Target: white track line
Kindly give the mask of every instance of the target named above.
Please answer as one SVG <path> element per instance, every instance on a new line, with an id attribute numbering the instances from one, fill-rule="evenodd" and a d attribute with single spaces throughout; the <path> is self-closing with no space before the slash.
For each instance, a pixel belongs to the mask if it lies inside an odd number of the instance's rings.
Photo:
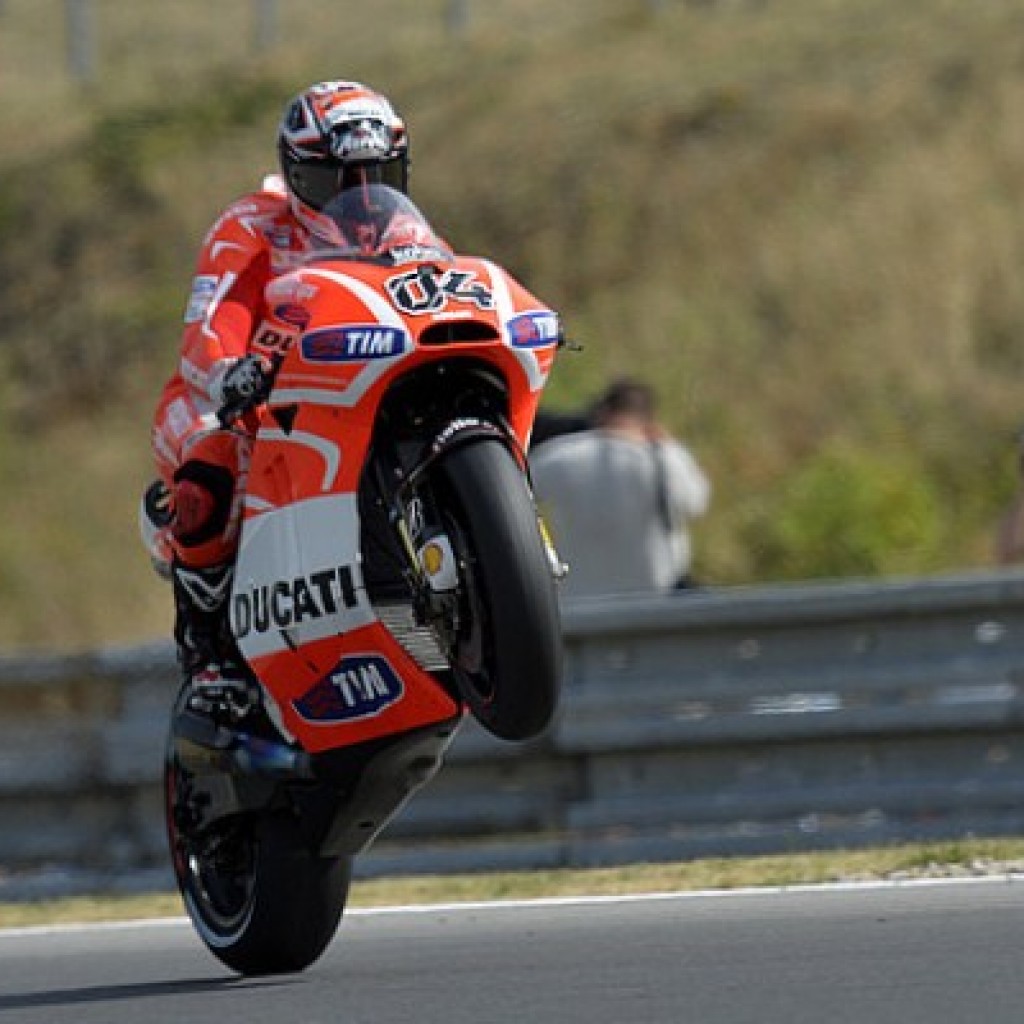
<path id="1" fill-rule="evenodd" d="M 1014 884 L 1024 883 L 1024 873 L 1009 873 L 997 875 L 797 884 L 768 887 L 746 887 L 589 896 L 551 897 L 486 901 L 421 904 L 347 909 L 344 917 L 368 917 L 403 914 L 450 913 L 586 906 L 675 900 L 680 901 L 708 898 L 731 898 L 816 892 L 851 892 L 877 890 L 934 887 L 951 885 Z M 181 927 L 189 924 L 187 917 L 166 917 L 134 920 L 76 923 L 0 928 L 0 938 L 64 934 L 95 931 Z"/>

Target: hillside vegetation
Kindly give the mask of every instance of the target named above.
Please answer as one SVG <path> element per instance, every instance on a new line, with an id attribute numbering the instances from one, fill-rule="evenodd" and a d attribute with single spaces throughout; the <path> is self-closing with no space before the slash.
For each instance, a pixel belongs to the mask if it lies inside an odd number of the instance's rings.
<path id="1" fill-rule="evenodd" d="M 653 5 L 635 0 L 562 0 L 556 12 L 540 0 L 479 1 L 462 36 L 446 31 L 442 4 L 333 4 L 280 0 L 282 47 L 254 59 L 238 26 L 249 4 L 231 0 L 202 15 L 199 3 L 134 7 L 98 2 L 106 42 L 99 80 L 86 89 L 55 73 L 60 28 L 35 0 L 7 0 L 0 9 L 0 171 L 0 419 L 0 648 L 70 649 L 151 639 L 169 628 L 169 593 L 151 574 L 136 538 L 136 497 L 149 476 L 148 423 L 155 398 L 174 361 L 181 313 L 199 239 L 218 210 L 272 165 L 275 124 L 286 97 L 317 77 L 361 77 L 389 93 L 412 125 L 415 199 L 458 247 L 492 255 L 559 309 L 583 353 L 565 353 L 552 378 L 551 407 L 585 403 L 615 371 L 644 372 L 657 386 L 667 424 L 691 445 L 715 483 L 712 513 L 696 530 L 697 574 L 710 584 L 855 575 L 919 574 L 988 565 L 993 525 L 1015 482 L 1014 430 L 1024 418 L 1024 287 L 1024 8 L 1015 0 L 969 5 L 949 0 L 757 0 Z"/>

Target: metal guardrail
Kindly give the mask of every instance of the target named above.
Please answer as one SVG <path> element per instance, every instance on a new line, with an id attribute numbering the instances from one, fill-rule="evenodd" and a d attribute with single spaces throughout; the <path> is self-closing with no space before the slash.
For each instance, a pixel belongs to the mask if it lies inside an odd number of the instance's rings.
<path id="1" fill-rule="evenodd" d="M 593 865 L 872 844 L 893 840 L 1024 834 L 1024 573 L 1003 572 L 921 580 L 785 585 L 578 603 L 563 611 L 568 675 L 560 718 L 543 738 L 524 747 L 501 744 L 467 722 L 439 775 L 411 801 L 356 867 L 362 875 Z M 114 876 L 149 871 L 168 880 L 160 799 L 160 775 L 167 711 L 175 688 L 172 649 L 159 645 L 72 657 L 0 659 L 0 864 L 9 872 L 52 864 Z"/>

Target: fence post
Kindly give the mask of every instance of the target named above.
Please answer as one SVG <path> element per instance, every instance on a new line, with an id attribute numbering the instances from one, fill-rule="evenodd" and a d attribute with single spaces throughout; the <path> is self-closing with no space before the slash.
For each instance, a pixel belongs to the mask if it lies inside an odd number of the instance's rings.
<path id="1" fill-rule="evenodd" d="M 468 0 L 449 0 L 447 11 L 447 23 L 448 31 L 454 35 L 460 35 L 467 29 L 469 21 L 469 7 Z"/>
<path id="2" fill-rule="evenodd" d="M 73 78 L 79 81 L 88 82 L 94 80 L 96 72 L 94 22 L 92 0 L 65 0 L 65 16 L 68 62 L 69 69 Z"/>
<path id="3" fill-rule="evenodd" d="M 253 14 L 253 42 L 255 51 L 259 53 L 271 50 L 277 44 L 277 5 L 276 0 L 252 0 Z"/>

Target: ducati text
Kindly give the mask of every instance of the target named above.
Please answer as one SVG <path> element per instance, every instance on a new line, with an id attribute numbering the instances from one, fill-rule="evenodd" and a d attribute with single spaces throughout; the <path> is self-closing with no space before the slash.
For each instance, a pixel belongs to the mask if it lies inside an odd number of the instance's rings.
<path id="1" fill-rule="evenodd" d="M 342 608 L 355 608 L 358 600 L 353 581 L 352 569 L 348 566 L 340 566 L 293 578 L 253 587 L 248 590 L 235 593 L 231 609 L 232 627 L 237 638 L 241 639 L 253 632 L 258 634 L 265 633 L 272 629 L 285 629 L 329 615 L 337 614 Z"/>

